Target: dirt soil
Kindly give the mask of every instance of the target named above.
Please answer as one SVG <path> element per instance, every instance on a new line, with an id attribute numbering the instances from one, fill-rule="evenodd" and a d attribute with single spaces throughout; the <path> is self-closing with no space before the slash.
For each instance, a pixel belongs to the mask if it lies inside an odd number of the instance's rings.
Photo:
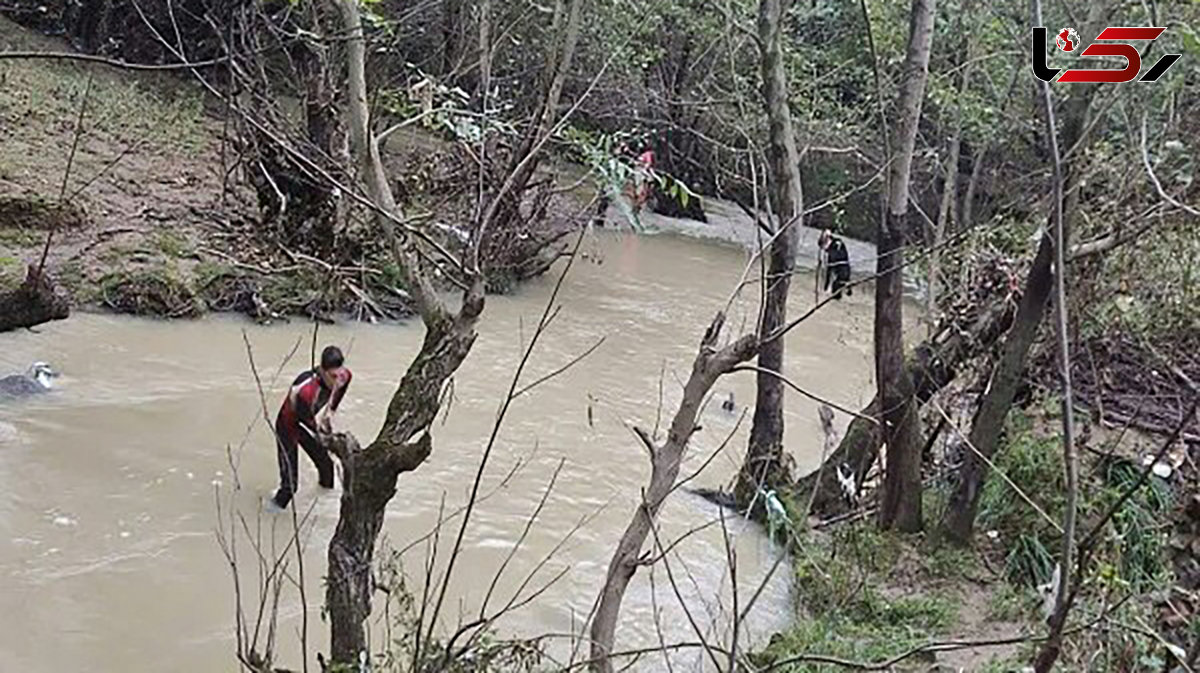
<path id="1" fill-rule="evenodd" d="M 938 638 L 942 641 L 984 641 L 1018 637 L 1033 632 L 1036 628 L 1027 621 L 995 617 L 992 606 L 995 593 L 1003 583 L 1002 577 L 991 575 L 984 566 L 956 568 L 947 573 L 931 572 L 928 560 L 921 557 L 923 553 L 919 548 L 904 547 L 893 569 L 883 581 L 879 592 L 890 600 L 936 596 L 953 597 L 959 606 L 952 627 Z M 920 662 L 920 657 L 907 662 L 907 670 L 960 672 L 981 670 L 991 662 L 1008 659 L 1019 652 L 1018 644 L 984 646 L 937 652 L 931 661 Z"/>
<path id="2" fill-rule="evenodd" d="M 260 223 L 256 197 L 240 180 L 220 103 L 205 97 L 197 84 L 180 75 L 128 71 L 64 60 L 0 60 L 0 290 L 19 284 L 29 263 L 37 264 L 49 230 L 55 231 L 46 269 L 76 306 L 169 317 L 194 316 L 206 311 L 237 311 L 265 320 L 297 314 L 327 317 L 356 310 L 363 317 L 402 317 L 408 313 L 403 291 L 397 288 L 385 260 L 367 261 L 364 268 L 331 271 L 329 264 L 282 250 Z M 419 214 L 447 234 L 458 233 L 460 215 L 473 213 L 471 204 L 445 203 L 437 180 L 420 180 L 422 170 L 452 145 L 432 137 L 415 138 L 408 132 L 402 142 L 389 142 L 389 163 L 405 162 L 398 186 Z M 0 17 L 0 49 L 57 52 L 72 51 L 64 41 L 36 34 Z M 549 201 L 546 220 L 551 233 L 585 219 L 575 196 L 564 194 Z M 356 283 L 367 276 L 352 271 L 369 272 L 375 301 L 368 301 Z M 407 164 L 406 156 L 415 153 L 424 161 Z"/>
<path id="3" fill-rule="evenodd" d="M 153 77 L 66 61 L 7 61 L 0 62 L 0 282 L 21 276 L 25 264 L 36 261 L 48 229 L 55 228 L 55 237 L 47 268 L 78 304 L 102 305 L 104 285 L 117 274 L 152 269 L 187 283 L 202 260 L 224 256 L 205 253 L 205 248 L 237 248 L 224 242 L 236 237 L 236 223 L 253 217 L 248 194 L 234 187 L 223 196 L 222 123 L 206 115 L 201 98 L 189 84 L 166 76 Z M 64 42 L 32 33 L 0 18 L 0 48 L 11 50 L 70 51 Z M 70 216 L 58 218 L 46 217 L 60 210 Z M 74 142 L 77 122 L 80 130 L 77 147 Z"/>

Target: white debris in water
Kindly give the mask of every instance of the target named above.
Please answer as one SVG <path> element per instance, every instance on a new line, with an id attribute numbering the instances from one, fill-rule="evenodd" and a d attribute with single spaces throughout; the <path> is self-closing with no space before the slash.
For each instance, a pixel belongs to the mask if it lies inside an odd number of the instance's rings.
<path id="1" fill-rule="evenodd" d="M 187 472 L 186 474 L 186 478 L 190 480 L 194 478 L 194 473 L 191 472 Z"/>
<path id="2" fill-rule="evenodd" d="M 178 468 L 174 467 L 172 467 L 167 470 L 168 475 L 169 474 L 175 474 L 178 470 Z"/>
<path id="3" fill-rule="evenodd" d="M 215 476 L 218 477 L 222 477 L 224 476 L 223 471 L 219 470 L 218 469 L 215 473 Z"/>
<path id="4" fill-rule="evenodd" d="M 126 531 L 122 530 L 119 534 L 121 538 L 129 538 L 131 535 L 130 531 Z"/>
<path id="5" fill-rule="evenodd" d="M 0 422 L 0 443 L 16 442 L 19 438 L 19 434 L 15 426 L 8 423 Z"/>
<path id="6" fill-rule="evenodd" d="M 66 527 L 77 525 L 77 521 L 67 516 L 60 515 L 55 517 L 53 521 L 54 525 Z"/>
<path id="7" fill-rule="evenodd" d="M 220 488 L 222 485 L 222 481 L 218 479 L 213 479 L 210 484 L 214 486 L 215 487 Z"/>

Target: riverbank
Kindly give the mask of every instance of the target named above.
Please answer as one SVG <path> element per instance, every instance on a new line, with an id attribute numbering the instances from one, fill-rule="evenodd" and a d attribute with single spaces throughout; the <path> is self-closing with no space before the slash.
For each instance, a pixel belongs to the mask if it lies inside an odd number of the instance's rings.
<path id="1" fill-rule="evenodd" d="M 196 87 L 186 80 L 50 60 L 0 62 L 0 216 L 0 291 L 19 284 L 27 266 L 39 260 L 47 235 L 54 231 L 46 268 L 75 308 L 164 317 L 193 317 L 209 312 L 237 312 L 265 321 L 294 315 L 327 318 L 340 314 L 365 319 L 404 317 L 409 312 L 391 259 L 364 259 L 350 267 L 335 267 L 317 258 L 280 247 L 262 225 L 254 194 L 237 178 L 229 129 Z M 682 236 L 754 249 L 760 233 L 753 220 L 733 203 L 705 198 L 706 223 L 644 212 L 640 223 L 646 233 Z M 388 150 L 413 171 L 402 171 L 411 200 L 431 214 L 470 210 L 444 198 L 437 163 L 449 145 L 408 131 L 393 135 Z M 553 193 L 547 206 L 548 229 L 560 232 L 584 225 L 590 192 L 585 188 Z M 0 48 L 11 50 L 70 51 L 66 42 L 31 32 L 0 17 Z M 856 277 L 874 274 L 874 245 L 845 239 Z M 797 265 L 802 269 L 817 268 L 817 229 L 801 228 Z M 629 229 L 614 206 L 607 221 Z M 497 279 L 492 290 L 510 289 L 512 280 Z M 456 223 L 450 218 L 442 229 L 450 232 Z"/>
<path id="2" fill-rule="evenodd" d="M 773 636 L 768 646 L 752 656 L 765 670 L 809 673 L 859 670 L 1008 672 L 1026 670 L 1046 633 L 1046 606 L 1062 535 L 1057 528 L 1066 503 L 1058 420 L 1053 395 L 1012 413 L 994 469 L 1008 478 L 988 480 L 982 495 L 973 547 L 961 549 L 940 540 L 936 532 L 954 483 L 945 477 L 934 478 L 925 495 L 926 533 L 911 536 L 879 532 L 871 516 L 798 532 L 788 539 L 793 561 L 797 617 L 795 625 Z M 1123 671 L 1186 670 L 1167 666 L 1169 651 L 1183 653 L 1195 641 L 1194 626 L 1200 614 L 1193 547 L 1200 531 L 1192 521 L 1200 512 L 1196 470 L 1184 445 L 1170 451 L 1146 484 L 1120 505 L 1119 500 L 1135 483 L 1164 438 L 1090 425 L 1084 418 L 1079 446 L 1082 455 L 1079 515 L 1081 539 L 1115 505 L 1111 534 L 1102 535 L 1093 551 L 1093 578 L 1074 609 L 1073 628 L 1063 653 L 1062 671 Z M 786 502 L 795 519 L 804 507 Z M 935 463 L 951 458 L 935 449 Z"/>
<path id="3" fill-rule="evenodd" d="M 366 320 L 403 318 L 411 313 L 399 271 L 375 235 L 364 234 L 367 245 L 343 243 L 363 250 L 339 265 L 284 245 L 275 225 L 265 224 L 256 197 L 239 171 L 254 169 L 238 165 L 237 148 L 223 106 L 204 95 L 197 85 L 184 78 L 50 59 L 0 62 L 0 286 L 1 291 L 21 283 L 28 264 L 36 265 L 53 231 L 45 268 L 75 308 L 162 317 L 193 317 L 210 312 L 235 312 L 266 322 L 294 315 L 327 320 L 338 314 Z M 400 174 L 413 216 L 432 222 L 430 232 L 453 248 L 462 213 L 472 212 L 461 194 L 449 198 L 439 162 L 448 162 L 449 144 L 430 139 Z M 505 291 L 516 281 L 546 269 L 554 252 L 535 246 L 506 256 L 488 282 L 492 291 Z M 40 35 L 0 17 L 0 50 L 70 52 L 66 41 Z M 544 205 L 547 239 L 570 227 L 578 207 L 569 196 L 552 195 Z"/>

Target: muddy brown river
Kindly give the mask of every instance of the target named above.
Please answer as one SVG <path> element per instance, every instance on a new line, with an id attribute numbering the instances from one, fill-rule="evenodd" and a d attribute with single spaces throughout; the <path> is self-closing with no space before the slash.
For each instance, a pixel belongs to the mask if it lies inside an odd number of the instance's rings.
<path id="1" fill-rule="evenodd" d="M 289 379 L 308 365 L 311 323 L 259 326 L 229 316 L 173 322 L 79 313 L 34 332 L 0 335 L 0 374 L 23 369 L 34 360 L 47 360 L 63 373 L 53 393 L 0 407 L 0 653 L 3 670 L 26 672 L 166 670 L 184 672 L 234 671 L 234 582 L 216 539 L 218 498 L 228 504 L 234 477 L 225 451 L 231 449 L 241 489 L 231 500 L 251 524 L 286 542 L 291 520 L 259 512 L 277 482 L 276 460 L 242 339 L 247 335 L 262 375 L 272 418 Z M 476 509 L 443 612 L 447 628 L 474 612 L 561 460 L 561 473 L 541 516 L 501 580 L 493 604 L 505 601 L 550 550 L 587 518 L 529 586 L 531 592 L 566 570 L 541 596 L 497 625 L 502 635 L 569 634 L 590 611 L 614 547 L 649 473 L 647 456 L 629 428 L 655 426 L 661 380 L 665 417 L 674 408 L 701 334 L 742 273 L 747 257 L 740 249 L 676 236 L 592 235 L 561 291 L 561 312 L 536 349 L 526 382 L 566 364 L 603 338 L 603 344 L 577 365 L 514 402 L 487 470 L 482 492 L 491 492 L 518 461 L 524 467 Z M 525 284 L 514 295 L 489 297 L 477 344 L 455 381 L 450 412 L 434 426 L 434 454 L 417 472 L 403 475 L 386 518 L 385 537 L 400 547 L 432 529 L 443 497 L 448 512 L 464 504 L 499 403 L 555 281 L 553 275 Z M 861 408 L 871 395 L 870 298 L 859 293 L 820 312 L 788 336 L 787 376 L 849 408 Z M 374 437 L 392 391 L 423 336 L 417 321 L 400 325 L 343 324 L 321 329 L 320 342 L 342 344 L 355 377 L 337 421 L 365 442 Z M 728 639 L 729 574 L 719 525 L 681 541 L 672 562 L 679 588 L 693 616 L 713 639 Z M 297 507 L 314 512 L 304 532 L 310 650 L 327 650 L 327 628 L 320 618 L 325 547 L 336 521 L 338 495 L 318 490 L 315 471 L 303 456 Z M 657 643 L 654 608 L 667 641 L 696 639 L 661 568 L 652 595 L 649 572 L 638 573 L 624 604 L 617 649 Z M 740 410 L 754 399 L 750 373 L 719 381 L 683 470 L 687 475 L 708 459 L 739 420 L 718 404 L 732 390 Z M 742 632 L 745 643 L 758 644 L 793 618 L 786 563 L 767 585 Z M 743 602 L 779 553 L 758 527 L 730 520 Z M 815 403 L 789 393 L 786 444 L 802 468 L 818 462 L 821 443 Z M 715 506 L 679 490 L 662 511 L 662 532 L 670 540 L 718 516 Z M 281 597 L 277 665 L 300 669 L 301 606 L 295 589 L 287 586 Z M 745 450 L 749 413 L 734 438 L 693 483 L 704 486 L 728 484 Z M 418 545 L 404 557 L 412 588 L 421 589 L 426 545 Z M 813 278 L 802 274 L 796 280 L 792 314 L 811 304 Z M 750 302 L 739 302 L 728 321 L 735 329 L 752 321 Z M 700 667 L 699 652 L 677 654 L 680 664 Z M 272 377 L 299 339 L 303 345 L 277 378 Z M 441 566 L 457 524 L 442 535 Z M 252 595 L 254 568 L 247 561 L 243 576 Z M 639 664 L 658 670 L 661 658 Z"/>

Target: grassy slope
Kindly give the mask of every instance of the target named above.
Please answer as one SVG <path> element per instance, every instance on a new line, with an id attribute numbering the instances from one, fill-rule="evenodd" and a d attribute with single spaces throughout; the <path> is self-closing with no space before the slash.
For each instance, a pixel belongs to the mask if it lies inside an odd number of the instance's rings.
<path id="1" fill-rule="evenodd" d="M 226 199 L 222 199 L 224 173 L 222 108 L 203 96 L 200 86 L 180 75 L 135 72 L 62 60 L 0 60 L 0 288 L 13 285 L 39 256 L 48 224 L 12 211 L 14 202 L 23 211 L 32 200 L 41 212 L 57 204 L 80 110 L 91 81 L 79 144 L 66 192 L 70 206 L 83 212 L 82 225 L 69 227 L 56 234 L 48 268 L 72 296 L 73 303 L 155 315 L 186 315 L 205 310 L 247 310 L 246 297 L 254 294 L 257 308 L 280 313 L 306 313 L 311 305 L 323 313 L 354 308 L 358 299 L 327 279 L 318 267 L 298 265 L 265 239 L 266 232 L 255 225 L 258 215 L 254 196 L 231 174 Z M 391 161 L 412 170 L 395 171 L 405 178 L 410 206 L 454 225 L 473 211 L 474 199 L 446 198 L 443 183 L 420 179 L 424 171 L 433 175 L 449 144 L 428 133 L 412 131 L 393 136 L 388 148 Z M 0 50 L 71 51 L 63 41 L 41 36 L 0 17 Z M 551 227 L 574 220 L 581 206 L 575 194 L 552 197 L 548 217 Z M 390 277 L 385 259 L 381 261 L 385 283 Z"/>
<path id="2" fill-rule="evenodd" d="M 151 269 L 188 282 L 199 260 L 195 249 L 203 243 L 214 244 L 220 234 L 214 225 L 226 214 L 219 201 L 221 192 L 221 124 L 205 116 L 197 90 L 180 81 L 63 61 L 0 61 L 0 196 L 58 203 L 77 120 L 91 78 L 80 138 L 66 191 L 71 203 L 86 214 L 85 224 L 61 232 L 51 253 L 49 267 L 79 303 L 96 302 L 105 275 Z M 26 262 L 35 261 L 45 234 L 36 226 L 0 215 L 0 278 L 11 280 Z M 0 48 L 51 51 L 68 51 L 66 44 L 28 31 L 0 18 Z"/>

